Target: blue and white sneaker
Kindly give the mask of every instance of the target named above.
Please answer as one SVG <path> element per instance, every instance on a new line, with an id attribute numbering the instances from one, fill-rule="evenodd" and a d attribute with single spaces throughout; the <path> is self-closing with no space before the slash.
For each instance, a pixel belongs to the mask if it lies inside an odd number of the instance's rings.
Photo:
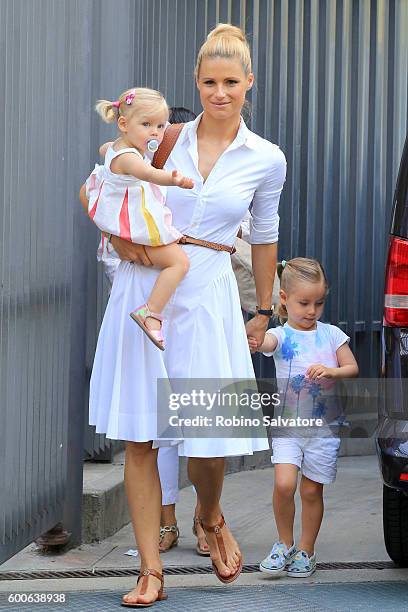
<path id="1" fill-rule="evenodd" d="M 260 564 L 260 571 L 266 573 L 273 575 L 281 575 L 289 565 L 297 552 L 295 544 L 293 544 L 289 549 L 283 542 L 275 542 L 269 554 Z"/>
<path id="2" fill-rule="evenodd" d="M 286 570 L 287 576 L 296 578 L 297 577 L 308 577 L 312 575 L 316 570 L 316 566 L 317 560 L 315 553 L 309 557 L 305 550 L 299 550 L 294 556 Z"/>

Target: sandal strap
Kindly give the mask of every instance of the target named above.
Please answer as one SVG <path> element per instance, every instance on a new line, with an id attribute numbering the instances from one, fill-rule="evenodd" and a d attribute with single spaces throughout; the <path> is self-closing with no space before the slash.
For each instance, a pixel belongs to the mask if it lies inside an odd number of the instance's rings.
<path id="1" fill-rule="evenodd" d="M 204 530 L 210 533 L 215 533 L 218 546 L 222 562 L 226 565 L 227 558 L 225 546 L 223 538 L 221 531 L 222 528 L 225 524 L 225 520 L 223 515 L 221 515 L 221 518 L 218 523 L 212 526 L 205 525 L 201 519 L 200 520 L 201 525 Z"/>
<path id="2" fill-rule="evenodd" d="M 193 535 L 197 537 L 197 524 L 201 524 L 201 521 L 199 516 L 195 515 L 193 518 L 193 522 L 192 529 Z"/>
<path id="3" fill-rule="evenodd" d="M 222 528 L 225 524 L 225 522 L 224 515 L 221 515 L 219 522 L 212 526 L 204 524 L 201 518 L 199 520 L 201 525 L 203 529 L 211 533 L 219 533 Z"/>
<path id="4" fill-rule="evenodd" d="M 157 340 L 162 343 L 164 342 L 164 338 L 161 330 L 149 330 L 150 334 Z"/>
<path id="5" fill-rule="evenodd" d="M 160 526 L 160 542 L 161 542 L 166 532 L 167 533 L 173 533 L 175 534 L 177 539 L 179 538 L 179 529 L 177 525 L 173 525 L 169 526 L 170 525 Z"/>
<path id="6" fill-rule="evenodd" d="M 163 591 L 164 581 L 163 574 L 153 569 L 146 569 L 138 575 L 137 583 L 142 579 L 142 584 L 141 588 L 140 595 L 144 595 L 146 592 L 148 584 L 148 576 L 150 575 L 160 580 L 161 584 L 159 591 L 159 595 Z"/>
<path id="7" fill-rule="evenodd" d="M 163 315 L 162 315 L 157 312 L 152 312 L 149 307 L 149 305 L 146 301 L 146 304 L 144 304 L 135 310 L 142 310 L 144 311 L 139 314 L 146 319 L 149 317 L 153 318 L 151 319 L 156 319 L 161 322 L 163 321 Z"/>

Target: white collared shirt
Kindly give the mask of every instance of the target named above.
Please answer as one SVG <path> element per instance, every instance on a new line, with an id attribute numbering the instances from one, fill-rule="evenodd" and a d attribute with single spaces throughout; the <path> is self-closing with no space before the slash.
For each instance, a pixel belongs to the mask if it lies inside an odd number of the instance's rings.
<path id="1" fill-rule="evenodd" d="M 286 161 L 283 152 L 275 145 L 257 135 L 249 130 L 242 119 L 236 138 L 220 157 L 204 183 L 198 168 L 197 130 L 202 114 L 193 121 L 186 124 L 165 166 L 168 171 L 175 169 L 194 180 L 195 185 L 193 190 L 185 190 L 175 187 L 169 187 L 166 203 L 173 213 L 173 223 L 180 231 L 191 236 L 225 244 L 232 245 L 241 222 L 252 203 L 251 213 L 250 242 L 254 244 L 269 244 L 277 241 L 279 224 L 278 205 L 286 174 Z"/>

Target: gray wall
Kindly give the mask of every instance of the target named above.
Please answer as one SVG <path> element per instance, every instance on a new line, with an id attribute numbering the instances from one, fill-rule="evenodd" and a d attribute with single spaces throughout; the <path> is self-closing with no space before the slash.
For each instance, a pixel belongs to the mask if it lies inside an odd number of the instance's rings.
<path id="1" fill-rule="evenodd" d="M 208 32 L 218 21 L 231 21 L 245 28 L 251 43 L 256 86 L 253 90 L 251 128 L 279 145 L 287 155 L 288 167 L 287 181 L 281 200 L 280 257 L 286 259 L 296 255 L 316 257 L 324 263 L 332 286 L 324 317 L 342 327 L 350 334 L 363 376 L 376 376 L 378 372 L 379 334 L 382 316 L 382 293 L 387 235 L 394 184 L 407 129 L 408 51 L 408 2 L 404 0 L 269 0 L 252 2 L 148 0 L 138 3 L 137 21 L 140 25 L 135 66 L 136 82 L 160 88 L 171 102 L 201 110 L 192 77 L 196 52 Z"/>
<path id="2" fill-rule="evenodd" d="M 160 88 L 171 103 L 200 110 L 193 79 L 194 57 L 207 31 L 219 21 L 231 21 L 244 27 L 250 37 L 257 83 L 253 93 L 252 129 L 279 144 L 288 158 L 288 177 L 281 203 L 280 255 L 287 259 L 294 254 L 316 256 L 325 262 L 332 287 L 326 317 L 349 331 L 365 375 L 377 373 L 384 259 L 393 187 L 407 126 L 408 4 L 405 0 L 301 0 L 271 1 L 139 0 L 1 0 L 0 5 L 0 102 L 5 111 L 0 122 L 0 141 L 3 152 L 0 163 L 1 300 L 0 305 L 0 560 L 64 518 L 76 538 L 80 532 L 81 463 L 83 447 L 90 456 L 106 449 L 105 440 L 84 426 L 88 379 L 107 289 L 94 261 L 98 234 L 79 209 L 77 190 L 96 160 L 97 144 L 113 136 L 113 131 L 101 123 L 91 109 L 97 97 L 114 98 L 132 83 Z"/>

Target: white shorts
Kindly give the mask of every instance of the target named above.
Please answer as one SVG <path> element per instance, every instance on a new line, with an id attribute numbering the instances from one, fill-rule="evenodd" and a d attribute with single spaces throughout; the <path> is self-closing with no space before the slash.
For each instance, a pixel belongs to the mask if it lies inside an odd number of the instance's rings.
<path id="1" fill-rule="evenodd" d="M 340 445 L 340 438 L 314 438 L 274 438 L 272 441 L 272 463 L 277 464 L 285 463 L 295 465 L 301 470 L 303 475 L 313 481 L 324 484 L 329 484 L 334 482 L 336 478 L 337 466 L 337 458 Z"/>

